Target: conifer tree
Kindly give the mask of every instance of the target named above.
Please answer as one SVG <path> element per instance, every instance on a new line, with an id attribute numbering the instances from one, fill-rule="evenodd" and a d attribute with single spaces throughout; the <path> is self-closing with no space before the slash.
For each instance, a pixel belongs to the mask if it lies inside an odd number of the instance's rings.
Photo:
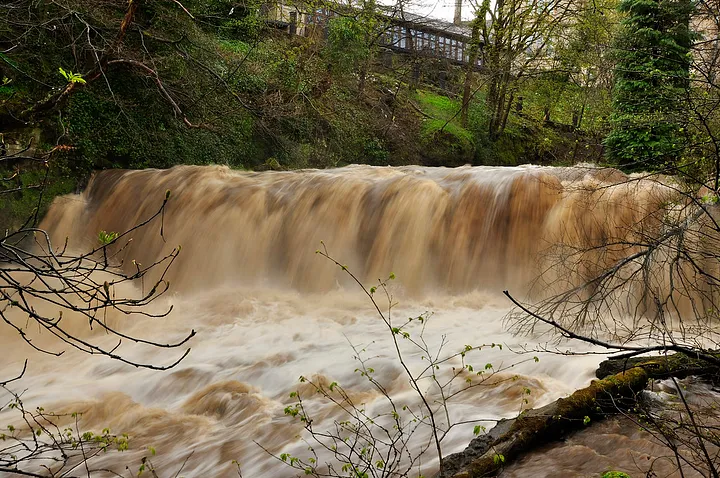
<path id="1" fill-rule="evenodd" d="M 614 163 L 627 169 L 657 170 L 677 165 L 683 149 L 683 104 L 689 84 L 690 52 L 693 36 L 688 24 L 693 8 L 692 0 L 622 0 L 617 9 L 626 16 L 615 42 L 616 59 L 615 78 L 613 97 L 612 131 L 605 142 L 609 159 Z"/>

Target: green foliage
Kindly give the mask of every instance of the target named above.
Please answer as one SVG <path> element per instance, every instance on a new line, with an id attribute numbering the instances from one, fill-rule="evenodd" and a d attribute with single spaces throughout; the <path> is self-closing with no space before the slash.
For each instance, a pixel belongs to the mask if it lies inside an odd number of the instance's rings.
<path id="1" fill-rule="evenodd" d="M 477 92 L 469 110 L 467 128 L 461 128 L 459 114 L 460 104 L 457 99 L 423 90 L 418 90 L 414 97 L 419 107 L 429 118 L 423 118 L 420 134 L 424 163 L 431 165 L 458 166 L 468 163 L 490 165 L 515 165 L 525 163 L 559 163 L 564 159 L 569 164 L 575 156 L 577 161 L 585 161 L 591 152 L 581 148 L 579 133 L 571 133 L 568 126 L 564 131 L 553 123 L 544 126 L 542 121 L 544 108 L 549 106 L 558 122 L 569 124 L 572 120 L 572 112 L 580 108 L 585 100 L 585 125 L 593 130 L 598 130 L 607 101 L 581 98 L 579 88 L 565 78 L 542 76 L 525 83 L 518 94 L 523 97 L 525 106 L 522 116 L 511 115 L 507 126 L 501 135 L 491 139 L 488 128 L 489 116 L 483 91 Z M 578 140 L 577 145 L 569 139 Z"/>
<path id="2" fill-rule="evenodd" d="M 551 75 L 540 75 L 532 81 L 525 84 L 522 90 L 523 104 L 523 113 L 539 121 L 544 121 L 546 109 L 550 114 L 550 120 L 565 124 L 571 124 L 572 111 L 576 105 L 580 90 L 578 86 L 571 83 L 565 75 Z"/>
<path id="3" fill-rule="evenodd" d="M 260 14 L 259 4 L 256 6 L 251 5 L 246 15 L 239 19 L 226 22 L 224 26 L 232 31 L 234 35 L 246 38 L 257 38 L 260 34 L 265 25 L 265 21 Z"/>
<path id="4" fill-rule="evenodd" d="M 60 67 L 58 72 L 66 79 L 68 83 L 73 83 L 86 84 L 86 80 L 82 78 L 81 74 L 74 73 L 71 71 L 67 71 Z"/>
<path id="5" fill-rule="evenodd" d="M 328 41 L 274 34 L 259 21 L 260 4 L 256 1 L 239 4 L 231 0 L 184 0 L 190 16 L 173 2 L 143 2 L 134 21 L 137 28 L 128 30 L 122 47 L 130 58 L 141 58 L 156 71 L 165 90 L 182 111 L 179 115 L 150 73 L 129 65 L 115 64 L 105 69 L 102 78 L 84 78 L 74 71 L 91 72 L 96 63 L 92 55 L 75 58 L 69 45 L 83 40 L 67 34 L 75 25 L 82 30 L 88 21 L 100 35 L 96 47 L 103 48 L 101 38 L 114 39 L 126 9 L 117 3 L 74 0 L 68 26 L 52 23 L 28 36 L 23 48 L 0 54 L 0 123 L 14 124 L 14 118 L 66 87 L 68 83 L 78 83 L 66 100 L 32 119 L 42 126 L 44 142 L 73 145 L 73 150 L 51 165 L 51 192 L 45 199 L 81 188 L 93 169 L 167 167 L 179 164 L 226 164 L 232 167 L 278 169 L 334 167 L 356 162 L 377 165 L 419 164 L 456 166 L 468 163 L 517 164 L 532 144 L 541 150 L 544 144 L 515 123 L 508 136 L 490 144 L 485 133 L 488 119 L 482 90 L 475 93 L 466 129 L 459 124 L 459 101 L 450 95 L 421 90 L 410 92 L 402 86 L 404 78 L 395 72 L 376 73 L 371 69 L 377 33 L 384 27 L 372 12 L 375 3 L 367 2 L 351 15 L 335 18 L 328 27 Z M 31 212 L 36 195 L 32 191 L 0 197 L 3 224 L 17 223 L 19 214 Z M 17 11 L 0 12 L 0 41 L 19 37 L 20 22 L 10 21 Z M 32 4 L 33 12 L 52 18 L 64 18 L 61 3 L 50 3 L 42 13 L 39 4 Z M 363 95 L 358 95 L 360 73 L 367 83 Z M 424 119 L 408 102 L 408 98 L 431 118 Z M 197 127 L 189 127 L 182 116 Z"/>
<path id="6" fill-rule="evenodd" d="M 372 137 L 366 141 L 363 147 L 364 162 L 369 164 L 378 165 L 386 165 L 390 163 L 390 154 L 382 140 Z"/>
<path id="7" fill-rule="evenodd" d="M 571 114 L 577 114 L 582 128 L 587 131 L 606 134 L 605 125 L 609 112 L 610 100 L 609 96 L 611 79 L 610 74 L 613 64 L 608 48 L 616 32 L 619 21 L 617 9 L 618 0 L 595 0 L 578 11 L 573 17 L 573 23 L 566 34 L 569 38 L 556 44 L 555 58 L 565 72 L 560 79 L 557 74 L 551 75 L 555 81 L 561 79 L 564 95 L 554 95 L 564 107 L 559 108 L 548 105 L 553 109 L 551 117 L 566 124 L 571 124 Z"/>
<path id="8" fill-rule="evenodd" d="M 358 19 L 351 17 L 338 17 L 331 19 L 328 23 L 328 33 L 327 44 L 324 50 L 331 68 L 337 72 L 344 73 L 352 71 L 358 64 L 367 60 L 370 56 L 370 50 L 366 40 L 366 31 L 365 26 Z"/>
<path id="9" fill-rule="evenodd" d="M 190 129 L 174 120 L 167 107 L 152 91 L 134 92 L 133 96 L 143 98 L 136 104 L 119 105 L 94 89 L 76 92 L 71 98 L 66 112 L 70 138 L 78 148 L 77 157 L 82 160 L 73 162 L 74 174 L 87 175 L 91 169 L 121 168 L 168 167 L 178 164 L 203 164 L 218 163 L 239 167 L 257 155 L 249 142 L 253 129 L 252 119 L 243 114 L 227 118 L 222 128 L 229 134 L 202 129 Z M 118 85 L 117 92 L 124 91 L 123 86 L 134 89 L 134 79 L 124 79 L 127 83 Z"/>
<path id="10" fill-rule="evenodd" d="M 13 84 L 13 80 L 5 76 L 0 82 L 0 97 L 10 97 L 15 94 L 17 90 Z"/>
<path id="11" fill-rule="evenodd" d="M 23 171 L 14 178 L 15 184 L 12 186 L 22 189 L 16 192 L 0 194 L 0 235 L 4 236 L 7 230 L 14 230 L 23 224 L 34 214 L 39 203 L 38 219 L 43 217 L 54 197 L 73 192 L 76 186 L 76 181 L 64 175 L 58 163 L 51 163 L 49 173 L 43 169 L 27 169 Z M 46 180 L 46 186 L 44 192 L 39 186 Z M 0 168 L 0 174 L 8 176 L 3 172 Z"/>
<path id="12" fill-rule="evenodd" d="M 257 0 L 250 0 L 240 3 L 230 0 L 191 0 L 182 2 L 188 9 L 204 19 L 204 27 L 227 39 L 240 38 L 257 38 L 263 31 L 265 23 L 261 13 L 261 3 Z M 232 16 L 228 13 L 232 11 Z"/>
<path id="13" fill-rule="evenodd" d="M 623 472 L 617 471 L 608 471 L 602 474 L 602 478 L 632 478 L 628 474 Z"/>
<path id="14" fill-rule="evenodd" d="M 689 28 L 689 20 L 694 4 L 689 0 L 621 0 L 618 9 L 627 16 L 623 21 L 621 31 L 616 41 L 617 61 L 611 121 L 613 130 L 605 142 L 610 159 L 617 164 L 633 169 L 660 169 L 678 162 L 684 145 L 683 130 L 683 99 L 689 86 L 690 48 L 693 36 Z"/>
<path id="15" fill-rule="evenodd" d="M 107 232 L 103 230 L 98 233 L 98 243 L 102 246 L 104 246 L 109 244 L 119 237 L 117 232 Z"/>
<path id="16" fill-rule="evenodd" d="M 226 40 L 200 28 L 209 26 L 207 22 L 196 22 L 174 3 L 145 2 L 138 10 L 134 27 L 127 35 L 125 48 L 129 57 L 153 58 L 149 64 L 156 70 L 166 89 L 197 128 L 189 128 L 177 114 L 151 78 L 126 65 L 114 65 L 105 70 L 102 78 L 92 81 L 57 65 L 77 65 L 73 70 L 90 71 L 95 61 L 91 54 L 78 60 L 66 46 L 74 37 L 63 33 L 70 27 L 55 28 L 54 22 L 30 35 L 23 48 L 8 53 L 8 61 L 0 63 L 0 77 L 7 78 L 0 92 L 0 122 L 5 121 L 3 105 L 12 109 L 8 122 L 52 94 L 46 87 L 62 88 L 67 83 L 87 83 L 81 88 L 76 88 L 58 108 L 47 110 L 44 117 L 37 118 L 52 145 L 60 136 L 63 143 L 76 146 L 75 152 L 59 168 L 59 173 L 82 184 L 93 169 L 116 168 L 168 167 L 177 164 L 226 164 L 237 167 L 262 163 L 266 138 L 257 138 L 253 113 L 239 106 L 231 91 L 219 86 L 217 78 L 230 71 L 245 52 L 239 52 L 241 43 L 248 51 L 248 42 Z M 74 13 L 68 18 L 86 28 L 82 21 L 89 22 L 101 37 L 113 38 L 126 10 L 109 4 L 78 0 L 73 3 Z M 227 15 L 234 2 L 204 1 L 182 3 L 197 17 L 203 15 Z M 32 9 L 43 9 L 41 15 L 51 19 L 63 17 L 62 5 L 50 4 L 43 6 L 33 4 Z M 161 40 L 183 38 L 176 46 Z M 228 46 L 238 47 L 238 53 L 225 50 Z M 179 56 L 175 46 L 188 55 Z M 2 68 L 12 63 L 18 69 Z M 8 34 L 0 30 L 0 41 Z M 4 96 L 12 97 L 2 104 Z"/>
<path id="17" fill-rule="evenodd" d="M 218 45 L 221 49 L 234 54 L 243 55 L 243 56 L 249 53 L 251 49 L 250 44 L 241 40 L 227 39 L 218 39 Z"/>

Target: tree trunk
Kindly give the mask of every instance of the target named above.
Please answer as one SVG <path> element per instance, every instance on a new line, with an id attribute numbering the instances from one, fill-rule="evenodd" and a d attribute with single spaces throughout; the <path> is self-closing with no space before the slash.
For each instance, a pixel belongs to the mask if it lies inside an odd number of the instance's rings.
<path id="1" fill-rule="evenodd" d="M 503 71 L 497 80 L 496 80 L 498 84 L 495 89 L 495 96 L 493 99 L 493 111 L 490 123 L 490 137 L 493 141 L 498 138 L 502 132 L 503 126 L 503 119 L 507 103 L 506 99 L 508 96 L 510 78 L 509 71 Z"/>
<path id="2" fill-rule="evenodd" d="M 498 131 L 498 136 L 502 135 L 507 124 L 508 119 L 511 108 L 514 101 L 514 91 L 511 91 L 509 97 L 508 101 L 506 103 L 505 108 Z"/>
<path id="3" fill-rule="evenodd" d="M 650 375 L 642 368 L 636 367 L 603 380 L 594 381 L 587 387 L 577 391 L 567 398 L 560 399 L 544 407 L 526 411 L 517 418 L 502 420 L 486 434 L 473 439 L 468 447 L 462 452 L 445 457 L 443 463 L 443 471 L 435 478 L 475 478 L 496 476 L 503 466 L 538 445 L 561 438 L 569 432 L 583 427 L 591 420 L 602 417 L 597 409 L 614 409 L 617 402 L 631 399 L 646 386 Z"/>
<path id="4" fill-rule="evenodd" d="M 646 387 L 650 379 L 664 379 L 672 376 L 680 378 L 692 375 L 698 375 L 716 384 L 720 382 L 720 367 L 697 358 L 677 353 L 668 356 L 605 360 L 597 370 L 595 375 L 603 380 L 595 380 L 588 386 L 575 392 L 569 397 L 558 400 L 544 407 L 525 411 L 518 418 L 502 420 L 486 434 L 473 439 L 464 451 L 444 457 L 441 473 L 435 478 L 476 478 L 494 476 L 507 464 L 539 445 L 563 438 L 570 432 L 585 427 L 589 421 L 601 419 L 606 415 L 617 413 L 619 407 L 633 407 L 636 395 Z"/>
<path id="5" fill-rule="evenodd" d="M 471 93 L 472 79 L 479 53 L 480 33 L 480 20 L 477 16 L 473 22 L 472 33 L 468 62 L 466 66 L 466 72 L 463 91 L 463 98 L 461 108 L 461 125 L 466 129 L 468 119 L 469 103 L 471 99 Z"/>

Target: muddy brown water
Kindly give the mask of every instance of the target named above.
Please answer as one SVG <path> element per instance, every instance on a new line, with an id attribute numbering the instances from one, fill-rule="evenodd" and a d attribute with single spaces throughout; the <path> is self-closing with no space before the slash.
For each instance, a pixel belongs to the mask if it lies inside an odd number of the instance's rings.
<path id="1" fill-rule="evenodd" d="M 393 272 L 394 318 L 433 313 L 423 332 L 430 349 L 456 353 L 466 345 L 504 344 L 503 349 L 488 346 L 468 354 L 466 361 L 482 371 L 488 363 L 499 372 L 451 401 L 450 422 L 469 422 L 453 428 L 442 443 L 445 454 L 461 450 L 472 439 L 474 424 L 490 427 L 496 419 L 513 416 L 524 407 L 541 406 L 588 384 L 601 357 L 515 352 L 545 346 L 549 335 L 515 336 L 503 320 L 510 307 L 500 292 L 507 288 L 526 298 L 546 294 L 553 284 L 579 281 L 594 271 L 550 269 L 542 253 L 557 243 L 580 247 L 601 238 L 628 237 L 630 225 L 652 220 L 651 213 L 671 192 L 658 182 L 625 182 L 625 175 L 588 169 L 526 167 L 404 168 L 353 166 L 335 170 L 252 173 L 211 166 L 137 171 L 97 172 L 84 193 L 58 198 L 42 224 L 57 245 L 67 238 L 72 251 L 95 245 L 99 231 L 124 231 L 156 212 L 167 190 L 172 192 L 163 223 L 165 242 L 159 236 L 159 223 L 133 233 L 130 245 L 122 251 L 124 262 L 150 264 L 180 244 L 183 250 L 168 274 L 172 291 L 149 307 L 156 312 L 174 306 L 169 316 L 157 319 L 111 313 L 106 319 L 124 333 L 167 342 L 195 330 L 190 356 L 168 372 L 138 369 L 100 357 L 89 357 L 70 350 L 58 358 L 34 353 L 12 333 L 2 332 L 0 370 L 10 375 L 29 357 L 28 372 L 18 385 L 28 406 L 63 412 L 82 412 L 81 427 L 98 431 L 105 427 L 132 437 L 130 451 L 97 456 L 95 465 L 122 471 L 127 463 L 138 463 L 149 445 L 155 448 L 154 466 L 171 477 L 186 458 L 183 476 L 237 476 L 233 460 L 240 461 L 244 477 L 295 475 L 268 453 L 308 454 L 301 425 L 284 414 L 302 375 L 323 383 L 339 382 L 355 401 L 374 413 L 387 411 L 389 401 L 361 376 L 350 343 L 364 350 L 377 379 L 396 403 L 418 410 L 421 405 L 397 359 L 390 335 L 368 300 L 342 270 L 316 254 L 322 240 L 330 253 L 368 284 Z M 528 458 L 506 472 L 506 476 L 544 476 L 541 469 L 567 470 L 566 476 L 598 470 L 631 459 L 614 453 L 620 448 L 577 436 L 562 448 L 545 448 L 538 463 Z M 343 416 L 327 399 L 306 393 L 316 429 L 329 429 Z M 119 350 L 136 361 L 170 363 L 178 354 L 126 344 Z M 407 340 L 400 347 L 413 374 L 423 370 L 427 359 Z M 108 347 L 114 339 L 86 330 L 86 322 L 68 316 L 75 332 Z M 641 454 L 651 445 L 638 434 L 612 439 Z M 411 474 L 431 475 L 438 466 L 430 448 Z M 411 455 L 420 453 L 430 434 L 423 426 L 408 444 Z M 599 268 L 624 251 L 610 252 L 583 262 Z M 456 356 L 437 374 L 450 374 L 464 363 Z M 422 392 L 435 401 L 439 391 L 428 381 L 421 383 Z M 140 285 L 118 288 L 115 293 L 134 296 L 142 293 Z M 47 336 L 36 337 L 47 347 L 63 348 Z M 408 330 L 417 337 L 423 328 L 415 324 Z M 612 426 L 610 422 L 605 435 L 620 437 Z M 38 309 L 53 313 L 49 304 L 37 304 Z M 576 468 L 583 455 L 588 467 Z"/>

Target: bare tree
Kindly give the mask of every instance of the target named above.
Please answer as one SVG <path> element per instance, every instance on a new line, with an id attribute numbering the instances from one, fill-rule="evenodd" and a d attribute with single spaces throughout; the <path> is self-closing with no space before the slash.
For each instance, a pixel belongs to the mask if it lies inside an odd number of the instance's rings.
<path id="1" fill-rule="evenodd" d="M 517 361 L 496 366 L 489 363 L 479 366 L 470 364 L 474 352 L 484 349 L 502 349 L 502 344 L 465 345 L 455 351 L 447 351 L 449 345 L 444 335 L 437 349 L 428 344 L 425 329 L 432 315 L 427 313 L 401 320 L 393 310 L 396 305 L 389 284 L 395 278 L 394 274 L 370 287 L 365 286 L 347 267 L 331 257 L 324 245 L 317 253 L 343 270 L 361 290 L 391 336 L 393 352 L 417 400 L 414 405 L 391 395 L 386 385 L 378 379 L 371 363 L 369 346 L 350 345 L 358 367 L 355 372 L 369 382 L 373 391 L 377 391 L 382 407 L 376 409 L 336 382 L 330 382 L 322 376 L 300 377 L 300 386 L 290 396 L 297 401 L 285 409 L 285 414 L 301 422 L 307 434 L 308 457 L 294 456 L 288 453 L 276 454 L 264 449 L 280 461 L 308 475 L 319 477 L 388 477 L 422 475 L 424 462 L 436 459 L 442 475 L 444 463 L 443 443 L 451 431 L 462 426 L 472 426 L 475 436 L 486 432 L 482 422 L 495 422 L 499 420 L 485 418 L 457 419 L 451 413 L 453 401 L 469 391 L 480 387 L 515 381 L 518 377 L 508 372 L 520 363 L 537 361 L 537 357 L 520 357 Z M 314 423 L 313 407 L 309 402 L 314 395 L 335 406 L 341 415 L 328 430 Z M 402 344 L 410 346 L 413 353 L 421 355 L 423 364 L 418 371 L 412 371 Z M 518 406 L 519 413 L 528 406 L 531 389 L 523 387 Z M 496 458 L 499 463 L 504 462 L 504 456 L 498 452 Z M 432 458 L 425 457 L 426 451 Z"/>
<path id="2" fill-rule="evenodd" d="M 567 221 L 556 232 L 547 253 L 547 262 L 536 286 L 550 293 L 529 303 L 522 302 L 509 292 L 505 293 L 517 308 L 507 319 L 520 332 L 539 332 L 548 326 L 561 337 L 594 345 L 599 353 L 611 354 L 613 358 L 625 360 L 647 354 L 665 356 L 678 352 L 712 369 L 720 365 L 718 323 L 720 307 L 720 214 L 717 135 L 719 95 L 705 55 L 696 53 L 693 68 L 695 72 L 684 102 L 689 121 L 684 163 L 666 166 L 661 173 L 626 176 L 613 172 L 615 179 L 583 184 L 565 189 Z M 633 418 L 666 445 L 679 471 L 696 472 L 704 476 L 719 476 L 717 415 L 710 402 L 693 403 L 688 392 L 673 375 L 683 371 L 674 369 L 673 360 L 657 362 L 666 372 L 677 399 L 670 405 L 650 404 L 639 398 Z"/>
<path id="3" fill-rule="evenodd" d="M 490 138 L 497 138 L 505 129 L 520 81 L 527 77 L 531 77 L 551 68 L 552 58 L 551 49 L 563 32 L 569 25 L 579 8 L 573 0 L 553 0 L 549 1 L 529 0 L 504 0 L 493 2 L 486 0 L 477 4 L 476 21 L 479 25 L 484 69 L 489 78 L 487 101 L 490 116 L 489 125 Z"/>
<path id="4" fill-rule="evenodd" d="M 36 226 L 42 198 L 26 223 L 15 231 L 8 231 L 0 241 L 0 322 L 5 328 L 7 336 L 14 334 L 38 353 L 60 356 L 69 348 L 91 355 L 100 355 L 136 367 L 158 370 L 171 369 L 190 353 L 189 347 L 164 365 L 135 360 L 123 348 L 123 344 L 130 343 L 143 347 L 171 352 L 186 345 L 194 335 L 194 330 L 176 342 L 163 342 L 124 333 L 106 320 L 109 313 L 153 319 L 166 316 L 172 307 L 160 313 L 151 313 L 146 306 L 169 290 L 165 275 L 180 251 L 179 247 L 152 264 L 142 265 L 136 261 L 124 262 L 123 253 L 134 232 L 157 222 L 161 223 L 159 240 L 163 240 L 162 223 L 170 192 L 166 191 L 157 212 L 123 233 L 99 231 L 97 246 L 88 251 L 79 253 L 68 250 L 67 239 L 58 246 L 53 243 L 48 233 Z M 128 436 L 112 434 L 108 429 L 98 433 L 80 431 L 78 414 L 60 415 L 39 408 L 32 410 L 26 408 L 21 393 L 11 387 L 26 373 L 28 359 L 18 376 L 0 382 L 0 389 L 6 396 L 0 404 L 0 411 L 15 412 L 20 425 L 10 425 L 0 436 L 0 472 L 31 476 L 64 476 L 82 469 L 89 476 L 94 471 L 89 463 L 93 456 L 113 448 L 128 449 Z M 102 341 L 96 336 L 78 333 L 77 321 L 85 322 L 89 330 L 100 329 Z M 121 294 L 127 284 L 140 291 L 134 296 Z M 145 278 L 152 272 L 158 278 L 146 285 Z M 117 339 L 113 346 L 102 345 L 108 337 Z"/>

